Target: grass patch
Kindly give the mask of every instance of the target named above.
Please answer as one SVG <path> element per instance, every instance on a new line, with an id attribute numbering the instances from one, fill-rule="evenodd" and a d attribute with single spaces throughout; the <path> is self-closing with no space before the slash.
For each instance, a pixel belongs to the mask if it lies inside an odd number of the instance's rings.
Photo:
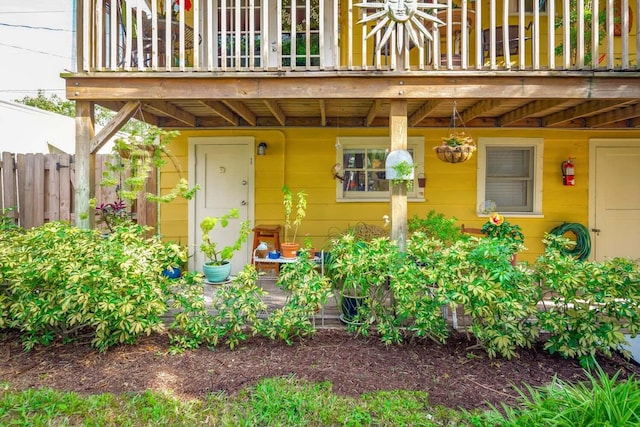
<path id="1" fill-rule="evenodd" d="M 355 398 L 334 394 L 330 382 L 309 383 L 292 376 L 265 379 L 233 396 L 222 393 L 212 394 L 201 400 L 184 400 L 166 393 L 144 392 L 140 393 L 85 395 L 48 389 L 13 391 L 9 383 L 0 382 L 0 426 L 139 426 L 160 425 L 183 426 L 423 426 L 631 426 L 640 425 L 640 387 L 634 378 L 619 382 L 617 374 L 610 378 L 598 368 L 597 376 L 587 373 L 588 381 L 574 385 L 558 380 L 546 387 L 517 389 L 521 400 L 519 406 L 496 408 L 490 411 L 457 411 L 447 408 L 430 406 L 426 392 L 397 390 L 368 393 Z"/>
<path id="2" fill-rule="evenodd" d="M 469 425 L 463 420 L 469 415 L 447 409 L 429 407 L 426 392 L 398 391 L 369 393 L 356 398 L 336 395 L 332 391 L 332 386 L 329 382 L 309 383 L 292 376 L 265 379 L 233 396 L 222 393 L 212 394 L 203 400 L 185 401 L 169 394 L 146 392 L 139 394 L 128 393 L 120 395 L 106 394 L 85 396 L 75 393 L 43 389 L 12 391 L 8 383 L 0 384 L 0 425 L 25 426 L 147 426 L 151 425 L 196 426 L 365 426 L 373 425 L 414 426 Z"/>

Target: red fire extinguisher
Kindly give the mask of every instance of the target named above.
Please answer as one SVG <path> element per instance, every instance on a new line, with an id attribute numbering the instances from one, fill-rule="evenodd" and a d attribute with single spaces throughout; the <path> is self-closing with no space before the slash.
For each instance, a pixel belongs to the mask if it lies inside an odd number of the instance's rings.
<path id="1" fill-rule="evenodd" d="M 563 180 L 563 185 L 568 186 L 575 186 L 575 170 L 573 160 L 570 156 L 569 159 L 565 161 L 563 161 L 561 166 L 562 170 Z"/>

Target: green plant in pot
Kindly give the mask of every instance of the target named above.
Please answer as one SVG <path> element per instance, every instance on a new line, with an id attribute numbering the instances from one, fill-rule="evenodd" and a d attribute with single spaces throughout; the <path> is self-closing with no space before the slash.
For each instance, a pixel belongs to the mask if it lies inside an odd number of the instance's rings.
<path id="1" fill-rule="evenodd" d="M 523 240 L 524 242 L 524 236 L 519 225 L 513 225 L 506 221 L 503 215 L 496 212 L 493 212 L 486 223 L 482 227 L 481 232 L 487 235 L 487 237 L 497 239 L 503 241 L 508 244 L 513 252 L 512 265 L 515 265 L 518 250 L 524 249 Z"/>
<path id="2" fill-rule="evenodd" d="M 233 208 L 223 215 L 219 217 L 206 217 L 201 221 L 200 226 L 202 233 L 202 242 L 199 249 L 204 253 L 207 260 L 203 266 L 203 272 L 208 282 L 221 283 L 229 278 L 231 271 L 231 259 L 234 252 L 240 250 L 244 242 L 248 239 L 251 229 L 249 221 L 242 221 L 237 239 L 232 245 L 225 246 L 219 250 L 217 243 L 211 238 L 210 234 L 218 224 L 223 228 L 227 227 L 232 219 L 239 219 L 239 214 L 238 209 Z"/>
<path id="3" fill-rule="evenodd" d="M 283 196 L 284 216 L 284 239 L 281 245 L 281 253 L 283 258 L 293 258 L 297 257 L 297 252 L 299 248 L 299 244 L 295 242 L 299 226 L 306 215 L 306 205 L 307 207 L 306 195 L 302 190 L 294 194 L 285 184 L 282 188 Z M 291 239 L 290 238 L 290 231 L 293 231 Z M 294 210 L 294 202 L 295 204 L 295 213 Z"/>

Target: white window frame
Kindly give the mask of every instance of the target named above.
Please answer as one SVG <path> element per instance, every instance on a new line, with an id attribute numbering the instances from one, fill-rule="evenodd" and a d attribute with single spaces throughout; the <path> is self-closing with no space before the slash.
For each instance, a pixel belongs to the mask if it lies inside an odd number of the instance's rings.
<path id="1" fill-rule="evenodd" d="M 543 154 L 544 140 L 541 138 L 497 138 L 482 137 L 478 139 L 477 162 L 478 160 L 477 179 L 477 216 L 485 216 L 489 215 L 483 209 L 486 198 L 486 181 L 487 159 L 486 153 L 488 147 L 519 148 L 533 148 L 533 171 L 534 175 L 533 184 L 533 190 L 532 211 L 528 212 L 510 212 L 497 209 L 502 214 L 507 214 L 512 217 L 542 217 L 543 165 Z"/>
<path id="2" fill-rule="evenodd" d="M 361 149 L 380 148 L 390 151 L 390 137 L 338 137 L 336 140 L 336 163 L 343 167 L 338 175 L 343 175 L 346 167 L 343 163 L 343 154 L 345 149 Z M 407 200 L 411 202 L 417 202 L 424 201 L 424 191 L 418 188 L 418 176 L 424 172 L 424 137 L 407 137 L 407 148 L 413 151 L 413 160 L 416 167 L 414 174 L 414 182 L 411 190 L 407 192 Z M 373 195 L 365 191 L 361 192 L 347 192 L 343 191 L 343 182 L 336 178 L 336 202 L 389 202 L 390 198 L 390 190 L 383 198 L 379 194 Z"/>
<path id="3" fill-rule="evenodd" d="M 509 0 L 509 15 L 519 15 L 520 0 Z M 543 3 L 543 7 L 539 11 L 540 15 L 546 15 L 548 8 L 548 2 L 554 0 L 539 0 L 538 4 Z M 533 15 L 533 4 L 534 0 L 525 0 L 525 9 L 526 7 L 526 3 L 531 3 L 532 11 L 525 10 L 525 15 Z"/>

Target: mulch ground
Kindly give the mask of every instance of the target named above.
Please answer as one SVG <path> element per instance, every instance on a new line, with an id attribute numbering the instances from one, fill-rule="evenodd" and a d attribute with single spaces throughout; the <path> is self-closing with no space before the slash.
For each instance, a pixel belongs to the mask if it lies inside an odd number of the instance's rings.
<path id="1" fill-rule="evenodd" d="M 219 348 L 214 351 L 204 348 L 179 355 L 168 355 L 169 341 L 167 335 L 159 334 L 142 338 L 137 345 L 115 347 L 101 354 L 87 344 L 78 343 L 37 348 L 27 353 L 23 351 L 17 336 L 11 333 L 0 335 L 0 381 L 9 383 L 16 389 L 47 387 L 86 394 L 171 390 L 175 396 L 186 398 L 202 398 L 209 393 L 223 391 L 231 395 L 263 378 L 293 374 L 308 381 L 331 381 L 335 393 L 355 396 L 368 392 L 399 389 L 428 391 L 430 404 L 457 408 L 486 408 L 486 403 L 513 403 L 517 395 L 511 386 L 527 384 L 534 386 L 548 384 L 554 376 L 572 382 L 586 379 L 584 372 L 576 360 L 566 360 L 549 354 L 539 347 L 521 352 L 519 358 L 511 360 L 489 359 L 482 350 L 468 348 L 476 342 L 469 341 L 464 334 L 455 335 L 443 346 L 427 340 L 417 341 L 398 346 L 386 346 L 374 338 L 356 337 L 341 329 L 320 329 L 315 336 L 291 346 L 261 338 L 252 338 L 234 350 Z M 600 358 L 599 363 L 610 375 L 621 369 L 621 378 L 640 373 L 640 368 L 616 355 L 613 359 Z"/>

